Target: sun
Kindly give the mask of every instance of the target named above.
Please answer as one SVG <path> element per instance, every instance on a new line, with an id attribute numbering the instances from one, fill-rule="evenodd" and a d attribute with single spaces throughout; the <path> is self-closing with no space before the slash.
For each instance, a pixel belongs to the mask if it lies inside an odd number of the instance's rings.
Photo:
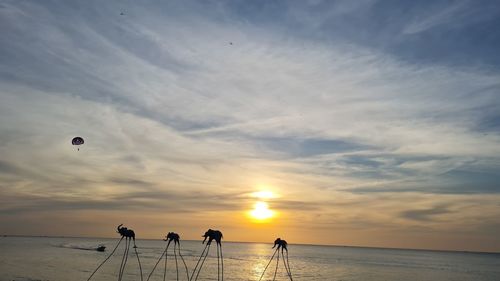
<path id="1" fill-rule="evenodd" d="M 271 218 L 275 215 L 275 212 L 269 209 L 269 207 L 267 203 L 262 201 L 258 201 L 254 206 L 254 210 L 250 211 L 250 216 L 256 220 L 262 222 L 267 220 Z"/>

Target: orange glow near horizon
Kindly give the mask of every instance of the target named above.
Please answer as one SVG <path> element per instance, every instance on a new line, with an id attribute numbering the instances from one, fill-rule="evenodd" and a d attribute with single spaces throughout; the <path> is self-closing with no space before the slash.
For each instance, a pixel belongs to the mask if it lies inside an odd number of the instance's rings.
<path id="1" fill-rule="evenodd" d="M 269 204 L 264 201 L 272 198 L 276 198 L 276 195 L 272 191 L 266 190 L 262 190 L 257 192 L 252 193 L 251 196 L 258 199 L 258 200 L 254 205 L 252 210 L 248 212 L 248 216 L 252 219 L 253 222 L 260 223 L 266 223 L 270 221 L 277 213 L 269 208 Z"/>
<path id="2" fill-rule="evenodd" d="M 262 201 L 259 201 L 254 205 L 254 209 L 249 212 L 249 216 L 253 219 L 254 222 L 262 223 L 267 222 L 269 222 L 270 219 L 275 216 L 275 212 L 269 209 L 269 207 L 267 203 Z"/>

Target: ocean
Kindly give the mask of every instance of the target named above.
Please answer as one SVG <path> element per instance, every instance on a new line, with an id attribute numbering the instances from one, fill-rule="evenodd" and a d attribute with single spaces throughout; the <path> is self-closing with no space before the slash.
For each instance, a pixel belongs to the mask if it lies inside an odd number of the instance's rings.
<path id="1" fill-rule="evenodd" d="M 422 280 L 457 281 L 466 280 L 487 281 L 500 280 L 500 254 L 393 249 L 329 246 L 297 245 L 289 244 L 289 260 L 293 281 L 332 280 L 344 281 L 353 280 L 371 280 L 375 281 L 400 280 Z M 0 281 L 30 281 L 39 280 L 62 281 L 85 281 L 99 264 L 110 254 L 119 239 L 79 238 L 14 237 L 0 237 Z M 258 280 L 273 253 L 272 244 L 223 242 L 224 270 L 224 280 L 231 281 Z M 138 252 L 142 266 L 145 281 L 166 246 L 166 242 L 151 240 L 137 240 Z M 117 280 L 125 244 L 122 242 L 116 252 L 100 269 L 91 280 Z M 181 241 L 181 252 L 188 266 L 190 276 L 204 247 L 200 241 Z M 199 275 L 198 280 L 217 280 L 217 253 L 214 241 L 209 254 Z M 139 268 L 134 249 L 130 249 L 129 256 L 122 280 L 140 280 Z M 167 260 L 167 280 L 177 280 L 175 258 L 170 248 Z M 162 260 L 149 281 L 163 280 L 164 260 Z M 290 280 L 280 259 L 275 280 Z M 276 266 L 275 259 L 269 266 L 262 280 L 272 280 Z M 178 256 L 179 280 L 187 280 L 184 266 Z M 107 248 L 105 252 L 90 250 L 103 243 Z"/>

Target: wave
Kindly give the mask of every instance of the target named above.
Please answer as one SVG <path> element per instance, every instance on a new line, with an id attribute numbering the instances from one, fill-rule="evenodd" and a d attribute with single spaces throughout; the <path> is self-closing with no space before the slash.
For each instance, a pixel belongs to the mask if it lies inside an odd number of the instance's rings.
<path id="1" fill-rule="evenodd" d="M 103 246 L 102 244 L 90 246 L 91 245 L 84 245 L 66 244 L 59 244 L 57 245 L 52 245 L 55 247 L 72 249 L 83 250 L 96 251 L 99 247 Z"/>

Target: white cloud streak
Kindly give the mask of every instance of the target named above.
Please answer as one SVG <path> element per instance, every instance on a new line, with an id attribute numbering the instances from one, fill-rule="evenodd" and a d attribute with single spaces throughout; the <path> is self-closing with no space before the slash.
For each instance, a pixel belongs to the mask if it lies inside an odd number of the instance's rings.
<path id="1" fill-rule="evenodd" d="M 457 169 L 483 169 L 500 166 L 500 135 L 495 131 L 477 130 L 479 124 L 498 106 L 499 74 L 476 68 L 457 69 L 436 65 L 411 65 L 366 47 L 330 42 L 310 41 L 240 21 L 228 23 L 222 11 L 202 15 L 194 8 L 185 14 L 159 9 L 153 12 L 148 7 L 128 6 L 124 17 L 109 5 L 78 11 L 69 6 L 44 7 L 38 2 L 7 2 L 0 10 L 4 25 L 0 30 L 7 38 L 2 49 L 0 104 L 0 141 L 2 194 L 18 198 L 24 196 L 91 201 L 98 198 L 115 202 L 117 196 L 142 191 L 165 193 L 175 190 L 194 192 L 208 190 L 221 196 L 235 191 L 250 192 L 259 182 L 274 185 L 289 197 L 306 204 L 334 195 L 336 199 L 320 205 L 335 214 L 339 209 L 328 204 L 350 202 L 351 195 L 375 209 L 381 201 L 345 191 L 357 188 L 383 187 L 389 191 L 407 186 L 411 192 L 433 192 L 428 186 L 440 186 L 441 176 Z M 423 198 L 401 216 L 410 200 L 406 195 L 395 193 L 389 200 L 393 210 L 383 215 L 365 217 L 373 223 L 386 223 L 397 217 L 401 222 L 416 217 L 411 223 L 425 224 L 422 218 L 460 213 L 477 219 L 485 214 L 455 207 L 459 200 L 443 196 L 439 199 Z M 453 10 L 406 28 L 408 32 L 419 32 L 443 21 Z M 329 145 L 316 140 L 339 141 L 353 146 L 330 152 L 332 146 L 316 147 L 312 155 L 310 145 Z M 86 143 L 78 153 L 68 141 L 76 135 L 84 136 Z M 5 210 L 29 207 L 19 201 L 4 206 Z M 196 210 L 200 202 L 182 206 L 182 210 Z M 492 210 L 491 216 L 500 212 L 491 201 L 485 201 Z M 317 210 L 304 212 L 312 217 Z M 214 208 L 223 212 L 225 204 Z M 230 200 L 241 202 L 236 194 Z M 366 212 L 356 211 L 361 218 Z"/>

